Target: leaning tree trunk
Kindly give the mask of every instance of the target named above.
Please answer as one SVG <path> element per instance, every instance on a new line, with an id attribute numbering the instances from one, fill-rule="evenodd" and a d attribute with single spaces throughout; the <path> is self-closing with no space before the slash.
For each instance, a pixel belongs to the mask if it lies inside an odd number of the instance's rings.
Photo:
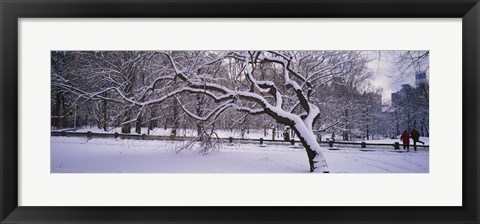
<path id="1" fill-rule="evenodd" d="M 315 170 L 325 173 L 329 173 L 329 169 L 320 147 L 312 130 L 308 129 L 305 124 L 301 123 L 296 123 L 292 128 L 296 133 L 296 134 L 300 140 L 306 151 L 309 163 L 310 172 L 313 172 Z"/>

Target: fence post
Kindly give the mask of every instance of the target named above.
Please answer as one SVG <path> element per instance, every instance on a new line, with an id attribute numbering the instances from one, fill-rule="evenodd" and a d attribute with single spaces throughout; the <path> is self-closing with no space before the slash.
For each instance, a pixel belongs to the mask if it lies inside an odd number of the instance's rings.
<path id="1" fill-rule="evenodd" d="M 119 133 L 117 131 L 116 133 L 115 131 L 114 136 L 115 139 L 119 137 Z"/>
<path id="2" fill-rule="evenodd" d="M 88 139 L 92 139 L 92 132 L 90 131 L 87 132 L 87 137 Z"/>
<path id="3" fill-rule="evenodd" d="M 295 140 L 293 139 L 290 140 L 292 146 L 293 145 L 295 144 Z"/>
<path id="4" fill-rule="evenodd" d="M 395 142 L 394 145 L 394 150 L 396 150 L 400 149 L 399 142 Z"/>
<path id="5" fill-rule="evenodd" d="M 366 142 L 361 142 L 361 148 L 366 148 Z"/>
<path id="6" fill-rule="evenodd" d="M 260 138 L 260 145 L 263 145 L 263 140 L 264 142 L 263 138 Z"/>
<path id="7" fill-rule="evenodd" d="M 329 140 L 329 147 L 333 147 L 333 141 L 331 140 Z"/>
<path id="8" fill-rule="evenodd" d="M 233 137 L 229 137 L 229 143 L 233 143 Z"/>
<path id="9" fill-rule="evenodd" d="M 275 126 L 272 131 L 272 140 L 275 141 L 275 139 L 276 131 Z"/>
<path id="10" fill-rule="evenodd" d="M 61 136 L 66 136 L 66 131 L 61 131 Z"/>
<path id="11" fill-rule="evenodd" d="M 142 134 L 142 140 L 146 140 L 146 134 Z"/>

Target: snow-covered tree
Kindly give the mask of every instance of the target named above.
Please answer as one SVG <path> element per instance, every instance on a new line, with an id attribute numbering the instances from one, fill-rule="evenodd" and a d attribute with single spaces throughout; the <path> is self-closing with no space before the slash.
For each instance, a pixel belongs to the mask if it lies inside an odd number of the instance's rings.
<path id="1" fill-rule="evenodd" d="M 91 69 L 83 69 L 85 75 L 95 83 L 88 85 L 82 82 L 53 82 L 53 86 L 63 89 L 83 100 L 103 100 L 122 109 L 124 132 L 128 132 L 126 125 L 132 122 L 145 123 L 145 114 L 149 114 L 155 104 L 171 104 L 175 127 L 181 112 L 197 121 L 196 125 L 200 133 L 204 126 L 212 125 L 221 118 L 222 114 L 233 112 L 245 115 L 239 124 L 245 128 L 250 116 L 266 115 L 282 125 L 289 126 L 295 132 L 305 149 L 311 171 L 329 172 L 329 168 L 313 131 L 314 124 L 320 117 L 321 108 L 316 105 L 319 99 L 313 96 L 321 85 L 331 81 L 333 77 L 360 74 L 365 65 L 366 61 L 361 52 L 345 51 L 161 51 L 157 52 L 79 52 L 93 57 L 94 63 L 84 65 Z"/>

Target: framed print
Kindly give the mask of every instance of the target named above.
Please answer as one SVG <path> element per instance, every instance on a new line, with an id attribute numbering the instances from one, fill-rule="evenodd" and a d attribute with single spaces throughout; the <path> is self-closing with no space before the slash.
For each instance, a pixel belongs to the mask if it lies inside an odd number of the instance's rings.
<path id="1" fill-rule="evenodd" d="M 478 223 L 478 79 L 479 5 L 477 0 L 455 2 L 449 1 L 277 1 L 245 2 L 223 1 L 97 1 L 1 1 L 2 22 L 0 143 L 1 147 L 1 223 L 193 223 L 197 222 L 242 223 L 361 223 L 370 222 L 403 223 Z"/>

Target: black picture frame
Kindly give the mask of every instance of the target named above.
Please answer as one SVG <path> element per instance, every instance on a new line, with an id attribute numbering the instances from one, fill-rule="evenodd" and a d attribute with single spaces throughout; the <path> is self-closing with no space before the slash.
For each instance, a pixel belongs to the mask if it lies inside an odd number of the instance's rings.
<path id="1" fill-rule="evenodd" d="M 480 159 L 478 151 L 479 135 L 478 108 L 479 104 L 480 20 L 480 5 L 477 0 L 298 0 L 261 0 L 257 1 L 249 0 L 240 1 L 236 0 L 145 0 L 141 1 L 129 0 L 112 1 L 68 0 L 61 1 L 53 0 L 0 0 L 1 31 L 0 78 L 0 216 L 1 223 L 479 223 L 479 169 Z M 77 17 L 99 18 L 142 17 L 213 17 L 217 18 L 234 17 L 313 17 L 430 18 L 462 18 L 463 37 L 462 93 L 463 137 L 462 141 L 463 159 L 462 194 L 463 206 L 459 207 L 32 207 L 18 206 L 18 88 L 18 18 L 75 18 Z"/>

